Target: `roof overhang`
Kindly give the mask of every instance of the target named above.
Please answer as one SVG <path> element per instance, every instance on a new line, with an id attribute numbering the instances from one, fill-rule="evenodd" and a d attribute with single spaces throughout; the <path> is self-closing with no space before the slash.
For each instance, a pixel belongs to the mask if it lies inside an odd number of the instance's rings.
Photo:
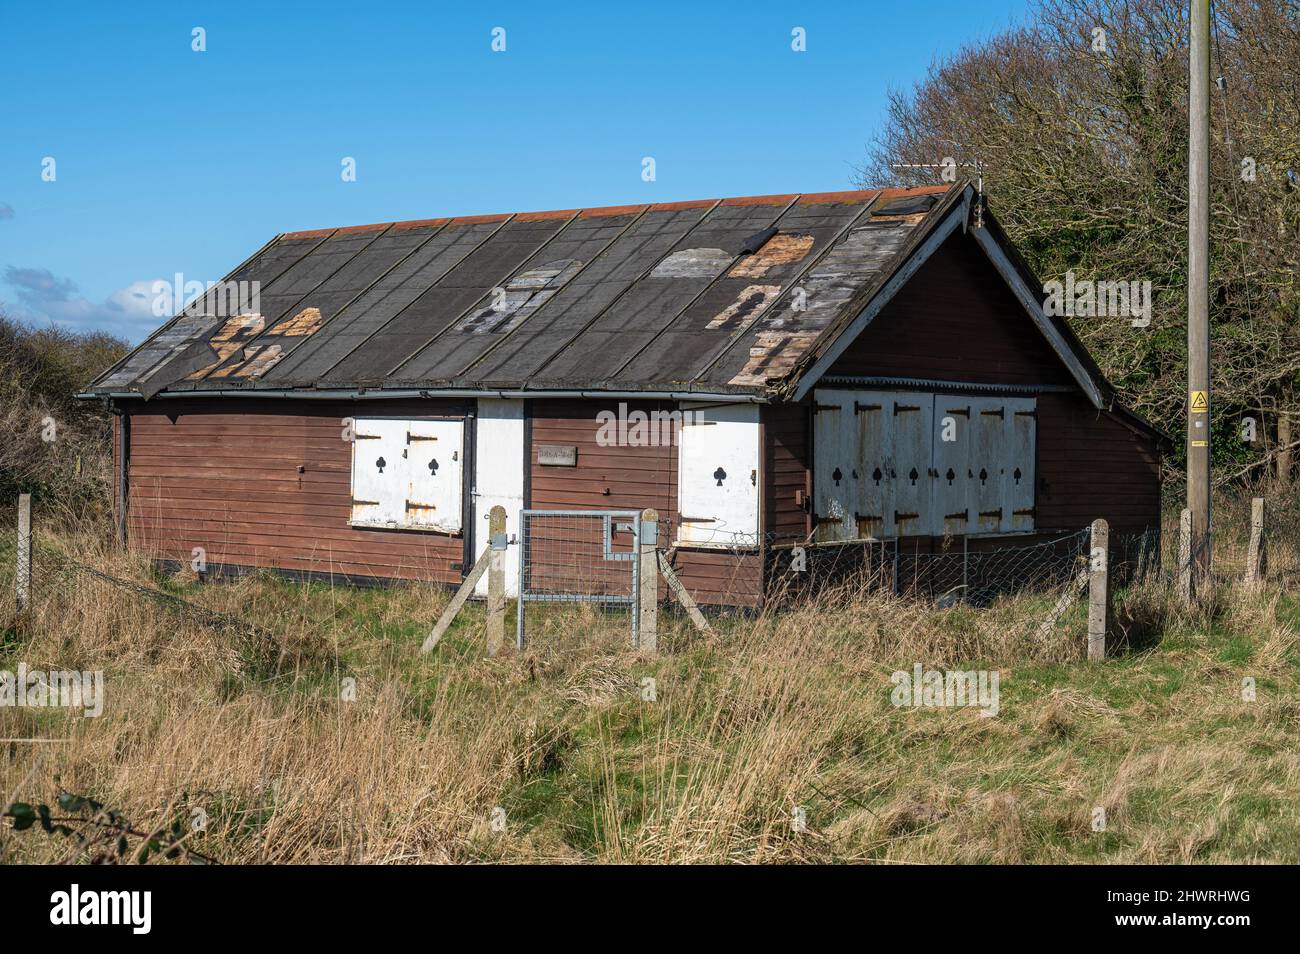
<path id="1" fill-rule="evenodd" d="M 568 399 L 663 400 L 717 403 L 769 403 L 768 395 L 751 392 L 644 391 L 509 389 L 375 389 L 219 389 L 168 391 L 157 397 L 158 401 L 198 398 L 257 399 L 339 401 L 432 399 L 437 398 Z M 137 400 L 146 401 L 151 399 L 137 391 L 83 392 L 74 396 L 79 399 Z"/>

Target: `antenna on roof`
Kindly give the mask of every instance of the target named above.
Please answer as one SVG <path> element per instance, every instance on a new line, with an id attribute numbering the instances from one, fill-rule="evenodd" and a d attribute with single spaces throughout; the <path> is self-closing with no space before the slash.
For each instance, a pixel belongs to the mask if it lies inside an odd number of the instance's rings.
<path id="1" fill-rule="evenodd" d="M 954 157 L 944 157 L 941 163 L 891 163 L 890 167 L 895 170 L 910 169 L 936 169 L 941 170 L 940 178 L 946 183 L 956 183 L 958 167 L 973 170 L 977 184 L 977 200 L 975 212 L 975 228 L 983 228 L 983 211 L 985 203 L 983 185 L 983 175 L 984 167 L 982 161 L 977 159 L 971 162 L 958 162 Z"/>

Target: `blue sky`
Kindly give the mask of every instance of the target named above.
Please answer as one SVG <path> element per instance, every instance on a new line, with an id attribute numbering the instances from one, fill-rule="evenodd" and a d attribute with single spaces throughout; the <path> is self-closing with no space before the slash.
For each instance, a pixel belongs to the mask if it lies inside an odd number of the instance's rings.
<path id="1" fill-rule="evenodd" d="M 918 81 L 934 60 L 1026 16 L 1026 0 L 929 0 L 925 3 L 497 3 L 386 2 L 42 4 L 8 1 L 0 12 L 0 77 L 10 94 L 0 101 L 0 309 L 24 320 L 107 330 L 136 343 L 160 321 L 151 314 L 152 284 L 157 279 L 217 280 L 277 232 L 400 219 L 847 188 L 884 111 L 886 92 Z M 341 179 L 343 157 L 356 160 L 356 182 Z M 806 30 L 806 52 L 791 50 L 793 28 Z M 642 158 L 654 157 L 656 181 L 642 181 Z M 193 28 L 206 30 L 206 52 L 192 51 Z M 505 52 L 492 52 L 493 28 L 505 28 Z M 55 159 L 53 182 L 41 178 L 46 156 Z"/>

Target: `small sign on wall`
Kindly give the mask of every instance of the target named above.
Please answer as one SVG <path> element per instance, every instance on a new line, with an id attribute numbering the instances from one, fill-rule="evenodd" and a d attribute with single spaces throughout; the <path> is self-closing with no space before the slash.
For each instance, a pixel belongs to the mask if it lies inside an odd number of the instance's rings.
<path id="1" fill-rule="evenodd" d="M 538 464 L 545 466 L 557 466 L 574 467 L 577 463 L 577 446 L 547 445 L 538 445 Z"/>

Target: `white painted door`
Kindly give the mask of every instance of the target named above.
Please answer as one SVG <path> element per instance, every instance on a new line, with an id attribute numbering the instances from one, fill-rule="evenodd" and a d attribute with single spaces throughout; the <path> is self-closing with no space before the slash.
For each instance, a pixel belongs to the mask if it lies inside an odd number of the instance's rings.
<path id="1" fill-rule="evenodd" d="M 1008 434 L 1010 423 L 1006 398 L 972 398 L 972 430 L 974 437 L 971 465 L 970 496 L 974 518 L 972 533 L 996 533 L 1002 531 L 1004 520 L 1010 523 L 1010 512 L 1007 491 L 1008 469 Z"/>
<path id="2" fill-rule="evenodd" d="M 933 454 L 935 475 L 932 507 L 939 534 L 945 535 L 965 535 L 973 524 L 973 518 L 970 498 L 971 472 L 972 417 L 976 412 L 967 396 L 939 394 L 935 397 Z"/>
<path id="3" fill-rule="evenodd" d="M 404 457 L 407 421 L 392 419 L 357 419 L 354 423 L 353 433 L 351 482 L 352 494 L 350 521 L 353 525 L 397 528 L 405 524 L 405 505 L 407 497 L 406 471 Z"/>
<path id="4" fill-rule="evenodd" d="M 939 523 L 933 516 L 931 467 L 933 462 L 932 429 L 934 414 L 934 398 L 932 394 L 909 392 L 898 392 L 890 395 L 892 407 L 889 470 L 893 500 L 893 515 L 898 536 L 928 535 L 936 532 Z"/>
<path id="5" fill-rule="evenodd" d="M 1004 521 L 1003 529 L 1011 531 L 1025 531 L 1034 529 L 1035 524 L 1036 438 L 1036 400 L 1023 398 L 1007 400 L 1009 414 L 1011 419 L 1008 484 L 1010 504 L 1010 522 Z"/>
<path id="6" fill-rule="evenodd" d="M 679 527 L 677 541 L 682 546 L 724 547 L 752 547 L 758 544 L 759 409 L 757 405 L 740 405 L 682 407 L 694 412 L 681 429 L 679 443 Z"/>
<path id="7" fill-rule="evenodd" d="M 879 392 L 852 392 L 850 405 L 845 408 L 845 420 L 851 420 L 854 453 L 850 462 L 848 475 L 855 491 L 854 526 L 856 538 L 884 538 L 894 534 L 891 482 L 889 474 L 889 443 L 892 418 L 891 395 Z"/>
<path id="8" fill-rule="evenodd" d="M 815 392 L 813 421 L 814 425 L 813 443 L 815 456 L 813 505 L 814 539 L 821 543 L 855 539 L 856 533 L 853 525 L 856 494 L 851 476 L 855 452 L 853 437 L 853 392 L 820 390 Z"/>
<path id="9" fill-rule="evenodd" d="M 462 420 L 414 420 L 407 422 L 406 447 L 407 492 L 405 505 L 407 525 L 416 528 L 426 528 L 451 533 L 460 531 L 462 526 L 463 424 Z"/>
<path id="10" fill-rule="evenodd" d="M 518 594 L 519 516 L 523 503 L 525 469 L 528 465 L 525 452 L 523 402 L 519 400 L 484 398 L 477 401 L 478 413 L 475 426 L 473 533 L 475 561 L 487 547 L 489 535 L 488 515 L 493 506 L 500 505 L 506 510 L 508 547 L 505 563 L 505 584 L 508 597 Z M 485 573 L 476 586 L 475 595 L 487 596 L 488 577 Z"/>

